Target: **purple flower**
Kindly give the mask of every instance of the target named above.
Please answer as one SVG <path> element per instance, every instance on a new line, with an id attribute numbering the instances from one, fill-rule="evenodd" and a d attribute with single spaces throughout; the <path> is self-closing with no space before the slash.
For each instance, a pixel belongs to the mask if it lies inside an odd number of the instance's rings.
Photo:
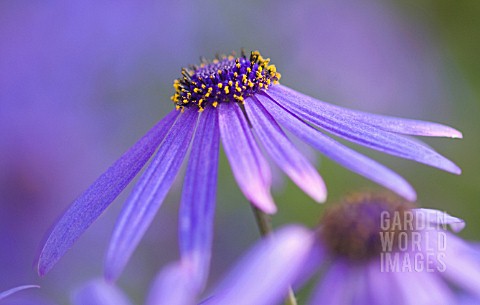
<path id="1" fill-rule="evenodd" d="M 260 304 L 268 304 L 282 296 L 290 284 L 290 280 L 297 275 L 302 263 L 302 258 L 306 258 L 311 250 L 308 244 L 311 240 L 309 231 L 299 227 L 292 227 L 287 230 L 279 231 L 274 240 L 268 239 L 259 243 L 236 264 L 230 272 L 236 277 L 227 275 L 214 290 L 218 291 L 227 292 L 233 287 L 233 292 L 238 292 L 247 286 L 232 286 L 239 283 L 245 285 L 246 281 L 255 282 L 255 287 L 248 287 L 250 290 L 244 291 L 242 296 L 235 301 L 244 304 L 258 304 L 253 301 L 261 299 Z M 152 284 L 145 303 L 147 305 L 192 305 L 198 303 L 198 291 L 194 281 L 196 269 L 188 260 L 182 260 L 170 264 L 161 270 Z M 101 279 L 89 281 L 73 294 L 73 305 L 132 305 L 128 298 L 118 287 Z M 221 303 L 219 295 L 205 299 L 201 304 L 212 302 L 220 304 L 238 304 L 234 303 Z M 254 274 L 261 274 L 262 281 L 252 281 L 250 276 Z M 284 268 L 270 268 L 272 261 Z"/>
<path id="2" fill-rule="evenodd" d="M 182 305 L 195 304 L 197 291 L 191 280 L 193 275 L 189 269 L 179 263 L 172 263 L 159 273 L 156 280 L 153 283 L 145 303 L 147 305 Z M 120 288 L 113 284 L 105 282 L 103 279 L 96 279 L 87 283 L 74 292 L 72 296 L 73 305 L 129 305 L 133 304 Z"/>
<path id="3" fill-rule="evenodd" d="M 215 290 L 205 305 L 226 304 L 277 304 L 286 294 L 286 285 L 282 282 L 304 284 L 317 270 L 322 269 L 322 277 L 314 288 L 308 304 L 403 304 L 459 304 L 459 299 L 467 299 L 477 304 L 480 300 L 480 251 L 447 231 L 447 226 L 457 233 L 466 225 L 462 220 L 433 209 L 414 209 L 404 202 L 393 201 L 386 196 L 359 196 L 332 208 L 325 213 L 321 226 L 315 231 L 302 231 L 297 227 L 283 228 L 274 239 L 261 242 L 259 247 L 270 247 L 267 251 L 256 249 L 252 250 L 241 266 L 230 273 L 229 281 Z M 288 263 L 283 259 L 288 256 Z M 246 297 L 248 302 L 242 302 Z"/>
<path id="4" fill-rule="evenodd" d="M 105 172 L 73 203 L 54 228 L 44 246 L 39 259 L 39 273 L 44 276 L 66 251 L 133 179 L 151 157 L 155 154 L 126 203 L 114 231 L 106 259 L 106 277 L 111 280 L 118 277 L 157 212 L 172 184 L 191 145 L 181 202 L 179 224 L 181 257 L 193 264 L 199 289 L 204 285 L 210 263 L 219 148 L 221 139 L 234 176 L 240 188 L 250 202 L 266 213 L 274 213 L 276 208 L 270 193 L 271 176 L 269 167 L 259 147 L 258 141 L 271 158 L 296 184 L 316 201 L 323 202 L 326 197 L 325 185 L 313 165 L 301 154 L 284 133 L 282 127 L 347 168 L 392 190 L 410 200 L 416 199 L 415 191 L 402 177 L 380 164 L 343 145 L 322 133 L 317 127 L 356 143 L 390 154 L 409 159 L 458 174 L 460 170 L 456 165 L 427 146 L 402 134 L 412 135 L 462 137 L 461 132 L 440 124 L 374 115 L 330 105 L 303 95 L 278 83 L 280 75 L 273 66 L 256 51 L 247 56 L 243 51 L 240 57 L 219 56 L 212 61 L 202 60 L 201 65 L 182 70 L 182 77 L 174 82 L 175 93 L 172 99 L 177 107 L 156 125 Z"/>

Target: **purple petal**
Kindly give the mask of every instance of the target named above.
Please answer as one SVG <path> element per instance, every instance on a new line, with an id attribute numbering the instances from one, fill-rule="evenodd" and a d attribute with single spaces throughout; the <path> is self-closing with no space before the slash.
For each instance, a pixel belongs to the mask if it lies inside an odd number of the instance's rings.
<path id="1" fill-rule="evenodd" d="M 343 145 L 303 122 L 302 120 L 266 96 L 259 94 L 256 97 L 274 118 L 278 122 L 298 137 L 311 145 L 328 157 L 334 160 L 343 166 L 371 180 L 392 190 L 410 201 L 414 201 L 416 197 L 415 191 L 404 179 L 394 172 L 375 161 Z"/>
<path id="2" fill-rule="evenodd" d="M 456 302 L 456 304 L 461 305 L 477 305 L 480 303 L 480 299 L 477 297 L 471 295 L 465 294 L 460 294 L 457 299 Z"/>
<path id="3" fill-rule="evenodd" d="M 186 154 L 194 131 L 198 116 L 198 112 L 194 109 L 187 109 L 184 113 L 180 115 L 160 146 L 152 162 L 144 173 L 125 204 L 115 228 L 106 257 L 105 275 L 107 279 L 114 280 L 118 277 L 156 214 L 172 184 Z"/>
<path id="4" fill-rule="evenodd" d="M 323 116 L 325 115 L 342 117 L 362 123 L 371 125 L 386 131 L 410 135 L 438 137 L 463 138 L 461 132 L 449 126 L 431 122 L 416 120 L 399 118 L 368 113 L 360 111 L 348 109 L 327 103 L 302 94 L 282 85 L 270 87 L 269 92 L 274 92 L 282 95 L 291 93 L 297 97 L 289 100 L 297 107 L 304 109 L 308 109 L 317 116 Z"/>
<path id="5" fill-rule="evenodd" d="M 268 153 L 276 163 L 296 184 L 314 199 L 319 202 L 324 202 L 326 198 L 326 188 L 323 181 L 314 167 L 309 162 L 295 147 L 272 117 L 256 98 L 247 98 L 245 105 L 246 111 L 254 130 Z"/>
<path id="6" fill-rule="evenodd" d="M 97 279 L 99 280 L 94 280 L 88 283 L 75 292 L 72 298 L 72 303 L 75 305 L 130 305 L 132 304 L 128 298 L 124 294 L 121 290 L 114 285 L 106 283 L 101 279 Z"/>
<path id="7" fill-rule="evenodd" d="M 437 273 L 430 273 L 425 270 L 416 270 L 412 267 L 413 270 L 404 272 L 400 271 L 391 273 L 394 279 L 398 288 L 398 295 L 404 305 L 428 305 L 432 304 L 445 305 L 455 304 L 453 295 L 450 289 Z M 414 259 L 411 256 L 410 259 Z"/>
<path id="8" fill-rule="evenodd" d="M 370 285 L 368 281 L 367 275 L 367 271 L 366 266 L 356 266 L 352 275 L 352 286 L 353 293 L 352 300 L 352 304 L 359 305 L 373 305 L 373 297 L 368 289 Z"/>
<path id="9" fill-rule="evenodd" d="M 478 298 L 480 298 L 480 254 L 477 249 L 472 248 L 469 244 L 452 234 L 446 231 L 446 247 L 444 261 L 446 266 L 445 271 L 443 274 L 448 280 L 464 290 L 474 295 Z"/>
<path id="10" fill-rule="evenodd" d="M 291 284 L 295 287 L 301 287 L 318 271 L 329 257 L 324 245 L 322 243 L 320 239 L 316 238 L 313 245 L 312 245 L 310 253 L 308 257 L 306 258 L 302 268 L 298 272 L 297 280 Z"/>
<path id="11" fill-rule="evenodd" d="M 446 226 L 449 225 L 453 231 L 457 233 L 461 231 L 466 226 L 465 221 L 459 218 L 451 216 L 445 212 L 433 209 L 419 208 L 414 210 L 416 217 L 421 219 L 427 225 L 431 225 L 435 227 L 440 228 L 446 229 Z"/>
<path id="12" fill-rule="evenodd" d="M 246 197 L 254 204 L 263 211 L 267 213 L 276 213 L 276 207 L 270 194 L 271 177 L 270 170 L 266 161 L 261 154 L 256 142 L 245 118 L 239 106 L 235 103 L 220 103 L 218 108 L 219 112 L 219 124 L 221 137 L 224 147 L 225 152 L 229 161 L 235 178 L 240 188 Z"/>
<path id="13" fill-rule="evenodd" d="M 247 253 L 222 282 L 214 292 L 211 297 L 202 304 L 226 304 L 233 305 L 254 304 L 258 305 L 267 304 L 277 304 L 280 300 L 286 296 L 288 287 L 295 281 L 299 272 L 302 268 L 310 253 L 314 240 L 314 234 L 311 232 L 301 227 L 287 227 L 275 233 L 273 237 L 261 241 L 251 250 Z"/>
<path id="14" fill-rule="evenodd" d="M 38 271 L 41 276 L 45 275 L 83 233 L 99 216 L 130 182 L 137 174 L 153 154 L 162 141 L 178 115 L 177 111 L 172 111 L 154 127 L 133 146 L 104 173 L 79 197 L 74 201 L 53 229 L 44 246 L 39 258 L 38 267 Z"/>
<path id="15" fill-rule="evenodd" d="M 187 259 L 193 262 L 196 269 L 194 273 L 198 278 L 200 287 L 203 287 L 207 278 L 210 263 L 213 234 L 213 228 L 217 179 L 218 160 L 219 150 L 219 134 L 217 110 L 211 107 L 207 107 L 200 116 L 193 144 L 185 178 L 181 203 L 179 213 L 180 251 L 182 259 Z"/>
<path id="16" fill-rule="evenodd" d="M 15 287 L 5 291 L 1 292 L 0 293 L 0 300 L 1 300 L 15 293 L 26 289 L 35 288 L 40 288 L 40 286 L 36 285 L 23 285 L 21 286 Z"/>
<path id="17" fill-rule="evenodd" d="M 312 305 L 320 304 L 341 305 L 346 305 L 351 304 L 352 296 L 352 290 L 351 275 L 351 271 L 350 266 L 341 261 L 334 261 L 315 289 L 312 297 L 308 303 Z"/>
<path id="18" fill-rule="evenodd" d="M 171 264 L 166 267 L 160 272 L 150 290 L 146 305 L 192 305 L 196 303 L 196 297 L 198 293 L 198 288 L 192 279 L 195 276 L 191 266 L 187 265 L 183 263 L 177 263 Z"/>
<path id="19" fill-rule="evenodd" d="M 381 272 L 381 266 L 379 260 L 375 260 L 366 266 L 366 273 L 368 284 L 369 284 L 367 288 L 372 299 L 371 305 L 381 305 L 385 304 L 398 305 L 402 304 L 402 300 L 394 295 L 397 291 L 393 277 L 390 272 Z"/>
<path id="20" fill-rule="evenodd" d="M 460 174 L 461 169 L 452 162 L 427 146 L 422 145 L 418 142 L 394 133 L 384 131 L 374 126 L 355 120 L 348 116 L 343 115 L 343 112 L 313 111 L 316 103 L 314 99 L 306 102 L 298 102 L 306 97 L 297 92 L 282 86 L 275 89 L 273 85 L 272 90 L 264 93 L 273 99 L 287 109 L 308 121 L 321 127 L 331 133 L 348 140 L 373 149 L 396 156 L 409 159 L 453 173 Z"/>

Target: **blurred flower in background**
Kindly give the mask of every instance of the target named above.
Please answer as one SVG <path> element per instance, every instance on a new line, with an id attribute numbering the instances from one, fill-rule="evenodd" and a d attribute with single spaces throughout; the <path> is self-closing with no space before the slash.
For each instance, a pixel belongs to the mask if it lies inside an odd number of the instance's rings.
<path id="1" fill-rule="evenodd" d="M 437 210 L 429 209 L 414 209 L 411 204 L 394 198 L 389 195 L 367 194 L 358 194 L 326 211 L 322 221 L 316 231 L 310 232 L 298 227 L 287 227 L 279 230 L 278 235 L 258 243 L 230 273 L 224 283 L 218 287 L 204 304 L 276 304 L 286 296 L 288 282 L 301 286 L 318 270 L 322 275 L 313 291 L 308 304 L 412 304 L 459 304 L 459 300 L 466 297 L 479 303 L 480 297 L 480 261 L 477 247 L 464 241 L 447 231 L 448 226 L 455 232 L 462 230 L 465 225 L 462 220 Z"/>
<path id="2" fill-rule="evenodd" d="M 237 261 L 225 278 L 220 281 L 216 288 L 201 301 L 198 298 L 196 287 L 192 286 L 195 269 L 185 261 L 171 263 L 160 271 L 153 282 L 146 297 L 145 304 L 150 305 L 236 304 L 273 304 L 281 299 L 289 286 L 292 278 L 296 277 L 301 266 L 302 258 L 306 259 L 310 250 L 308 243 L 312 241 L 310 237 L 310 232 L 303 228 L 297 227 L 280 230 L 273 240 L 269 238 L 266 242 L 260 242 Z M 72 298 L 75 305 L 131 304 L 123 292 L 113 284 L 107 284 L 102 278 L 88 282 L 75 291 Z M 257 280 L 252 279 L 252 274 L 261 275 Z M 234 293 L 237 298 L 231 298 L 230 292 Z M 275 264 L 284 268 L 271 268 Z"/>

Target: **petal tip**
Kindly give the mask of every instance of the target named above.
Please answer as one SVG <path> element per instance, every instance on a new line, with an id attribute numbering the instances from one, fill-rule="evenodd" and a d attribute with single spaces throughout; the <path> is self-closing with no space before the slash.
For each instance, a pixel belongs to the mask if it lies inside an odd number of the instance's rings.
<path id="1" fill-rule="evenodd" d="M 327 192 L 325 191 L 319 191 L 313 196 L 312 197 L 317 203 L 322 204 L 326 202 L 327 198 Z"/>
<path id="2" fill-rule="evenodd" d="M 440 137 L 444 137 L 456 139 L 462 139 L 463 137 L 463 133 L 458 130 L 449 126 L 443 125 L 438 125 L 440 126 L 436 128 L 434 127 L 425 133 L 417 134 L 423 136 Z"/>
<path id="3" fill-rule="evenodd" d="M 250 192 L 245 194 L 246 196 L 251 202 L 253 204 L 257 207 L 264 212 L 268 214 L 274 214 L 277 212 L 277 208 L 271 195 L 269 191 L 264 189 L 258 189 L 253 192 L 254 191 L 250 191 Z"/>
<path id="4" fill-rule="evenodd" d="M 463 133 L 459 131 L 455 132 L 457 133 L 452 134 L 451 138 L 458 139 L 463 139 Z"/>
<path id="5" fill-rule="evenodd" d="M 314 176 L 313 179 L 303 178 L 302 180 L 307 182 L 303 184 L 299 184 L 300 188 L 304 190 L 308 195 L 318 203 L 323 203 L 326 201 L 327 197 L 327 188 L 320 176 Z"/>
<path id="6" fill-rule="evenodd" d="M 263 203 L 259 207 L 262 211 L 268 214 L 275 214 L 277 211 L 278 210 L 276 206 L 273 202 L 267 204 Z"/>
<path id="7" fill-rule="evenodd" d="M 49 272 L 44 269 L 40 267 L 37 268 L 37 273 L 39 277 L 43 278 L 43 277 Z"/>
<path id="8" fill-rule="evenodd" d="M 411 202 L 415 202 L 417 200 L 417 196 L 416 192 L 414 192 L 410 194 L 405 194 L 402 196 L 406 197 L 404 198 Z"/>
<path id="9" fill-rule="evenodd" d="M 37 265 L 37 273 L 40 277 L 44 277 L 51 269 L 52 268 L 52 264 L 45 260 L 41 258 L 40 258 Z"/>
<path id="10" fill-rule="evenodd" d="M 461 175 L 462 173 L 462 169 L 459 167 L 455 165 L 456 166 L 452 167 L 451 173 L 458 175 Z"/>
<path id="11" fill-rule="evenodd" d="M 450 228 L 451 228 L 453 232 L 458 233 L 463 230 L 466 226 L 466 223 L 463 221 L 458 221 L 460 222 L 452 223 L 450 224 Z"/>
<path id="12" fill-rule="evenodd" d="M 415 202 L 417 199 L 417 194 L 414 188 L 409 185 L 411 184 L 408 184 L 405 189 L 398 190 L 394 190 L 395 192 L 396 193 L 405 199 L 410 202 Z"/>
<path id="13" fill-rule="evenodd" d="M 450 160 L 442 156 L 440 156 L 441 158 L 440 162 L 438 162 L 438 164 L 433 167 L 435 167 L 441 170 L 448 172 L 452 174 L 459 175 L 462 173 L 462 169 L 460 167 Z"/>
<path id="14" fill-rule="evenodd" d="M 277 208 L 276 205 L 274 205 L 267 207 L 263 208 L 263 211 L 268 214 L 275 214 L 277 212 Z"/>
<path id="15" fill-rule="evenodd" d="M 460 131 L 452 127 L 448 127 L 448 130 L 441 134 L 443 136 L 455 139 L 462 139 L 463 137 L 463 133 Z"/>

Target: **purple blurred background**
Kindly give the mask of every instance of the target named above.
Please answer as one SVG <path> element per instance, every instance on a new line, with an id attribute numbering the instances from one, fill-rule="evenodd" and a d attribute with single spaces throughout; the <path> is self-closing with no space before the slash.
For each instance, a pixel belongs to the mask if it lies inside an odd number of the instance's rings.
<path id="1" fill-rule="evenodd" d="M 200 55 L 211 57 L 216 53 L 227 53 L 241 48 L 258 49 L 274 63 L 282 74 L 282 82 L 293 88 L 329 102 L 362 110 L 447 123 L 464 131 L 465 139 L 461 141 L 432 141 L 437 148 L 458 163 L 464 170 L 464 175 L 457 177 L 415 164 L 370 153 L 391 164 L 416 187 L 422 205 L 443 209 L 470 221 L 464 236 L 478 239 L 480 209 L 476 205 L 480 200 L 478 155 L 480 130 L 478 124 L 478 90 L 473 89 L 480 78 L 468 68 L 469 52 L 458 51 L 455 32 L 466 28 L 462 15 L 471 12 L 455 11 L 455 16 L 446 21 L 442 12 L 450 10 L 447 4 L 367 1 L 359 3 L 352 0 L 332 1 L 247 1 L 241 4 L 218 1 L 124 1 L 115 2 L 11 1 L 0 4 L 0 291 L 24 283 L 39 283 L 43 289 L 23 292 L 4 304 L 29 304 L 25 298 L 34 298 L 37 304 L 51 300 L 61 304 L 69 303 L 69 291 L 92 278 L 101 276 L 103 256 L 126 191 L 80 240 L 49 275 L 41 279 L 35 274 L 34 263 L 42 241 L 55 221 L 71 201 L 172 107 L 171 100 L 173 79 L 178 77 L 181 67 L 197 62 Z M 215 282 L 225 270 L 258 236 L 248 204 L 238 190 L 222 156 L 216 225 L 215 248 L 211 283 Z M 177 257 L 176 220 L 180 184 L 179 180 L 119 282 L 139 305 L 154 274 L 164 265 Z M 285 188 L 276 193 L 280 211 L 274 220 L 276 225 L 291 222 L 316 223 L 323 210 L 287 181 Z M 375 186 L 322 158 L 319 167 L 329 186 L 329 205 L 347 192 Z"/>

